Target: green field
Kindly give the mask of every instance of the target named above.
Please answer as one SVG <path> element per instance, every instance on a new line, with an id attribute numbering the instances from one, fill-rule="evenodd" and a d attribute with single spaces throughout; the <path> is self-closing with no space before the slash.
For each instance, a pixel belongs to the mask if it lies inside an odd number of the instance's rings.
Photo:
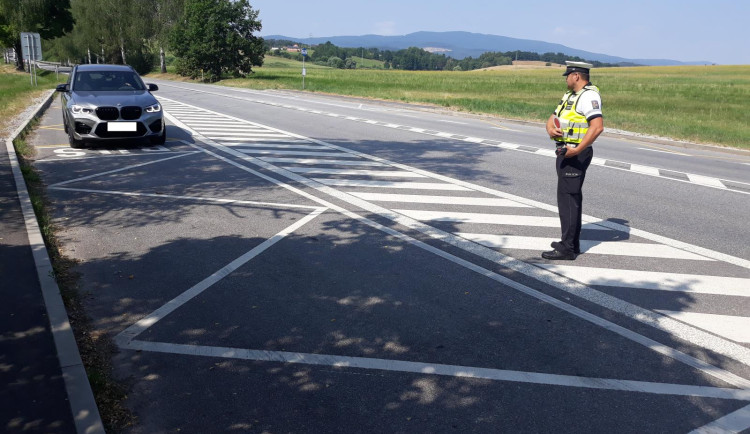
<path id="1" fill-rule="evenodd" d="M 715 144 L 750 149 L 750 124 L 746 115 L 750 110 L 750 66 L 681 66 L 677 67 L 604 68 L 592 70 L 592 82 L 601 88 L 605 117 L 605 127 L 701 143 Z M 430 104 L 468 112 L 492 114 L 512 119 L 542 121 L 548 117 L 566 88 L 560 68 L 523 69 L 459 72 L 416 72 L 392 70 L 341 70 L 309 65 L 305 82 L 307 91 Z M 232 79 L 221 81 L 222 85 L 260 89 L 276 88 L 302 89 L 301 63 L 293 61 L 276 62 L 276 58 L 268 57 L 268 63 L 246 79 Z"/>

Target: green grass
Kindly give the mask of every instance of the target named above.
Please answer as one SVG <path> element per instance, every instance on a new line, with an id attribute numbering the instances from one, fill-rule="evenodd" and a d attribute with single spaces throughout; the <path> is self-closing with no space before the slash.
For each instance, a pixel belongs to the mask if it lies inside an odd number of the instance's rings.
<path id="1" fill-rule="evenodd" d="M 29 106 L 32 99 L 40 96 L 50 89 L 54 88 L 57 83 L 57 79 L 54 72 L 43 71 L 39 70 L 37 76 L 37 86 L 32 86 L 30 78 L 30 74 L 16 71 L 14 65 L 0 64 L 0 134 L 4 131 L 11 125 L 10 121 L 23 112 Z M 62 75 L 60 77 L 61 82 L 65 82 L 66 76 Z M 8 130 L 8 135 L 12 132 Z"/>
<path id="2" fill-rule="evenodd" d="M 593 70 L 592 82 L 601 88 L 605 117 L 605 127 L 702 143 L 715 144 L 750 149 L 750 128 L 746 117 L 750 110 L 750 66 L 681 66 L 667 67 L 604 68 Z M 427 103 L 469 112 L 491 114 L 513 119 L 539 121 L 545 121 L 566 89 L 560 68 L 553 68 L 458 72 L 438 72 L 383 70 L 343 70 L 310 66 L 305 81 L 307 91 L 337 94 L 418 103 Z M 232 79 L 218 82 L 223 85 L 259 89 L 301 89 L 302 81 L 300 63 L 293 61 L 283 64 L 270 61 L 246 79 Z"/>

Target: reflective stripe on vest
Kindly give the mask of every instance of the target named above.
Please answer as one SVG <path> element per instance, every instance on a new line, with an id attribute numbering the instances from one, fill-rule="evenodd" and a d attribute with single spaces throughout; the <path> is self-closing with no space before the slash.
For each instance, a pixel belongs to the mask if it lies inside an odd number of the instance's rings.
<path id="1" fill-rule="evenodd" d="M 591 90 L 599 93 L 599 89 L 595 86 L 591 84 L 587 84 L 578 94 L 567 92 L 555 110 L 555 114 L 559 118 L 564 137 L 552 139 L 556 141 L 575 144 L 580 144 L 589 127 L 587 119 L 576 111 L 578 101 L 581 95 L 586 91 Z"/>

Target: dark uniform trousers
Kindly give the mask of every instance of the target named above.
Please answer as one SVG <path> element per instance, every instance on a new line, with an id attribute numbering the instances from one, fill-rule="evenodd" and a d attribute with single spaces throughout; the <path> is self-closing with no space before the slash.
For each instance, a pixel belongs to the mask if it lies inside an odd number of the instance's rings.
<path id="1" fill-rule="evenodd" d="M 582 212 L 582 186 L 585 179 L 586 171 L 592 160 L 593 150 L 590 145 L 578 155 L 570 158 L 557 157 L 556 165 L 558 180 L 557 195 L 558 209 L 561 225 L 561 244 L 568 250 L 562 253 L 580 253 L 580 240 Z"/>

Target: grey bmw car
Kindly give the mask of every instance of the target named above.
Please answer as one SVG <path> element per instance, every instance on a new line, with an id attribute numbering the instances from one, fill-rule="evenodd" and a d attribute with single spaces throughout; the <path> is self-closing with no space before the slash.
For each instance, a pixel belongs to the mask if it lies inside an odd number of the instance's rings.
<path id="1" fill-rule="evenodd" d="M 124 65 L 87 64 L 74 67 L 69 76 L 68 82 L 57 86 L 56 90 L 61 93 L 64 128 L 68 136 L 71 147 L 78 148 L 85 144 L 126 139 L 139 139 L 148 140 L 155 144 L 163 144 L 166 139 L 166 131 L 161 106 L 151 92 L 158 90 L 158 86 L 151 84 L 145 85 L 138 74 L 132 67 Z"/>

